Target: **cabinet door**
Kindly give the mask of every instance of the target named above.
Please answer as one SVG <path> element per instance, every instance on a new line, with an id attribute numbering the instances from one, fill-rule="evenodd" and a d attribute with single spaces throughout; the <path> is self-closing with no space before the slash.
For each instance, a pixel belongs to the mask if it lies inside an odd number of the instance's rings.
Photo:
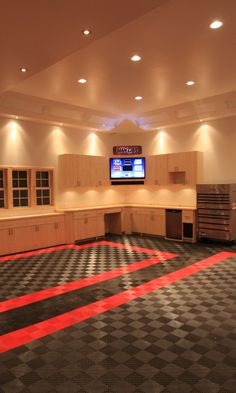
<path id="1" fill-rule="evenodd" d="M 191 152 L 187 152 L 171 154 L 168 155 L 168 170 L 170 178 L 170 183 L 183 183 L 195 185 L 197 181 L 198 161 L 198 151 L 193 151 Z"/>
<path id="2" fill-rule="evenodd" d="M 23 227 L 19 226 L 12 228 L 12 233 L 11 237 L 12 245 L 12 252 L 16 253 L 34 249 L 38 248 L 37 247 L 37 245 L 35 241 L 33 233 L 34 227 L 33 225 L 24 225 Z"/>
<path id="3" fill-rule="evenodd" d="M 175 171 L 181 172 L 186 170 L 186 157 L 185 153 L 174 153 L 168 155 L 168 172 L 177 172 Z"/>
<path id="4" fill-rule="evenodd" d="M 156 234 L 159 236 L 165 236 L 166 232 L 165 227 L 165 209 L 157 209 L 156 215 L 157 225 L 157 230 Z"/>
<path id="5" fill-rule="evenodd" d="M 169 183 L 168 170 L 168 155 L 166 154 L 162 154 L 164 155 L 157 155 L 156 158 L 156 183 L 160 185 L 165 185 Z"/>
<path id="6" fill-rule="evenodd" d="M 194 151 L 192 152 L 186 153 L 185 159 L 186 161 L 186 183 L 189 184 L 193 184 L 193 185 L 197 183 L 197 179 L 198 163 L 198 152 Z"/>
<path id="7" fill-rule="evenodd" d="M 58 155 L 58 172 L 59 186 L 62 188 L 66 188 L 75 187 L 77 184 L 77 164 L 76 155 L 70 154 L 66 154 L 62 155 Z"/>
<path id="8" fill-rule="evenodd" d="M 165 236 L 165 213 L 164 209 L 143 209 L 142 220 L 142 233 L 145 233 L 160 236 Z"/>
<path id="9" fill-rule="evenodd" d="M 138 232 L 142 233 L 143 226 L 142 223 L 142 215 L 141 208 L 133 208 L 130 213 L 131 227 L 131 231 L 134 232 Z"/>
<path id="10" fill-rule="evenodd" d="M 109 185 L 109 174 L 108 161 L 106 157 L 94 156 L 90 156 L 90 183 L 92 187 L 105 186 Z"/>
<path id="11" fill-rule="evenodd" d="M 80 155 L 76 155 L 76 186 L 90 186 L 91 182 L 91 177 L 90 179 L 91 173 L 91 158 L 90 156 Z"/>
<path id="12" fill-rule="evenodd" d="M 65 243 L 65 227 L 63 222 L 51 221 L 53 222 L 47 223 L 42 223 L 38 225 L 37 224 L 34 226 L 34 230 L 33 234 L 35 238 L 35 242 L 37 245 L 36 249 L 37 248 L 49 247 L 52 246 Z"/>
<path id="13" fill-rule="evenodd" d="M 152 155 L 154 156 L 147 156 L 146 161 L 146 179 L 145 183 L 148 185 L 152 185 L 156 184 L 157 177 L 156 176 L 156 156 Z"/>
<path id="14" fill-rule="evenodd" d="M 75 240 L 79 240 L 92 238 L 102 236 L 104 236 L 105 229 L 104 224 L 104 215 L 101 213 L 96 212 L 90 213 L 82 213 L 76 214 L 74 226 L 75 236 Z"/>
<path id="15" fill-rule="evenodd" d="M 13 243 L 13 232 L 12 228 L 7 228 L 5 229 L 1 229 L 0 232 L 0 255 L 5 255 L 10 254 L 14 252 Z"/>
<path id="16" fill-rule="evenodd" d="M 156 155 L 147 157 L 146 166 L 147 166 L 146 175 L 146 184 L 153 185 L 161 185 L 168 184 L 168 157 L 167 153 L 162 155 Z"/>
<path id="17" fill-rule="evenodd" d="M 78 214 L 75 218 L 74 223 L 74 240 L 81 240 L 86 238 L 87 236 L 87 231 L 86 222 L 84 216 L 85 215 L 80 215 L 79 217 Z"/>

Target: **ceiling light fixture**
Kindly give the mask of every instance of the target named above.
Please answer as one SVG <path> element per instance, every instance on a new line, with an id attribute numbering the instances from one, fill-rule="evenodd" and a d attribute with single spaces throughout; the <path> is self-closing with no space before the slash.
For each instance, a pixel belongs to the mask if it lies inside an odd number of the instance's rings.
<path id="1" fill-rule="evenodd" d="M 25 73 L 29 70 L 27 68 L 23 67 L 21 67 L 20 70 L 22 73 Z"/>
<path id="2" fill-rule="evenodd" d="M 84 36 L 89 36 L 91 34 L 91 30 L 89 29 L 84 29 L 83 28 L 82 33 Z"/>
<path id="3" fill-rule="evenodd" d="M 136 95 L 135 100 L 139 101 L 142 100 L 143 97 L 141 96 L 137 96 Z"/>
<path id="4" fill-rule="evenodd" d="M 137 54 L 136 54 L 132 56 L 131 59 L 133 62 L 139 62 L 141 60 L 141 56 Z"/>
<path id="5" fill-rule="evenodd" d="M 18 119 L 18 116 L 15 116 L 15 119 Z"/>
<path id="6" fill-rule="evenodd" d="M 216 20 L 212 22 L 209 27 L 212 29 L 218 29 L 223 26 L 223 22 L 219 20 Z"/>
<path id="7" fill-rule="evenodd" d="M 87 80 L 83 78 L 82 78 L 78 80 L 78 83 L 83 84 L 87 83 Z"/>
<path id="8" fill-rule="evenodd" d="M 189 81 L 188 82 L 187 80 L 186 85 L 191 86 L 195 84 L 195 82 L 191 80 Z"/>
<path id="9" fill-rule="evenodd" d="M 64 123 L 59 123 L 59 126 L 62 126 L 63 124 Z"/>

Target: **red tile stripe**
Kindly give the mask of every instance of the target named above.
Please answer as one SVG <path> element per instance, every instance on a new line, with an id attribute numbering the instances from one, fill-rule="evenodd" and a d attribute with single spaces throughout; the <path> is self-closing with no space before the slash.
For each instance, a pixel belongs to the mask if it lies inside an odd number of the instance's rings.
<path id="1" fill-rule="evenodd" d="M 154 257 L 144 260 L 140 262 L 133 263 L 132 265 L 125 266 L 87 278 L 78 280 L 51 288 L 43 290 L 30 294 L 25 295 L 15 298 L 0 302 L 0 313 L 31 304 L 40 301 L 62 294 L 75 290 L 89 286 L 130 273 L 140 269 L 142 269 L 158 263 L 163 262 L 169 259 L 174 258 L 178 254 L 174 254 L 158 251 Z"/>
<path id="2" fill-rule="evenodd" d="M 124 248 L 129 249 L 135 251 L 142 252 L 148 254 L 155 255 L 159 253 L 157 252 L 159 251 L 150 249 L 134 246 L 123 244 L 116 243 L 103 240 L 101 241 L 100 241 L 89 243 L 79 245 L 71 244 L 62 245 L 36 250 L 4 256 L 0 257 L 0 262 L 4 262 L 33 256 L 57 251 L 65 249 L 72 248 L 78 250 L 84 249 L 96 246 L 105 245 L 120 248 Z"/>
<path id="3" fill-rule="evenodd" d="M 110 246 L 124 249 L 124 248 L 133 250 L 138 252 L 143 253 L 154 255 L 160 253 L 158 252 L 160 251 L 146 248 L 124 244 L 117 243 L 109 241 L 105 241 L 105 240 L 101 242 L 103 245 L 106 245 Z"/>
<path id="4" fill-rule="evenodd" d="M 71 248 L 78 249 L 76 250 L 87 248 L 94 246 L 98 246 L 102 244 L 99 240 L 99 242 L 87 243 L 88 244 L 79 245 L 69 244 L 56 246 L 37 250 L 29 251 L 21 253 L 10 255 L 0 257 L 0 262 L 6 262 L 6 261 L 18 259 L 25 258 L 33 256 L 57 251 L 66 249 Z"/>
<path id="5" fill-rule="evenodd" d="M 198 272 L 202 271 L 209 267 L 221 262 L 227 258 L 236 256 L 236 253 L 225 252 L 221 252 L 184 268 L 155 279 L 131 289 L 101 300 L 49 319 L 45 321 L 11 332 L 0 337 L 0 352 L 4 352 L 29 342 L 43 337 L 70 326 L 105 312 L 137 298 L 176 282 Z"/>

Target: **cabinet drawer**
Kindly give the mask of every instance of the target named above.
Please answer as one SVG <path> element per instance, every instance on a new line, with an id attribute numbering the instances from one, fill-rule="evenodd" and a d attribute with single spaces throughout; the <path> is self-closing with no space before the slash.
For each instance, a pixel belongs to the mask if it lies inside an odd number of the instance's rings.
<path id="1" fill-rule="evenodd" d="M 182 221 L 188 223 L 194 223 L 195 221 L 195 211 L 191 210 L 183 210 L 182 213 Z"/>

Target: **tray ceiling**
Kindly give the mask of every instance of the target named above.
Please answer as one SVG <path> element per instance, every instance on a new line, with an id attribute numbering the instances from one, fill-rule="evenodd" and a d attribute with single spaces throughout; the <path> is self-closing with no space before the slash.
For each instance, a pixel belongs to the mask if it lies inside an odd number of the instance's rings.
<path id="1" fill-rule="evenodd" d="M 1 8 L 0 41 L 1 53 L 0 76 L 0 114 L 7 116 L 18 116 L 39 121 L 59 122 L 76 127 L 85 127 L 103 130 L 110 130 L 125 119 L 130 120 L 141 129 L 180 124 L 206 118 L 214 118 L 235 115 L 236 69 L 236 0 L 150 0 L 146 1 L 128 0 L 69 0 L 32 2 L 31 0 L 15 0 L 4 4 Z M 218 30 L 209 30 L 209 23 L 216 18 L 223 21 L 223 27 Z M 141 62 L 134 63 L 129 58 L 136 53 L 141 56 Z M 89 37 L 84 37 L 80 32 L 87 27 L 93 31 Z M 82 85 L 77 82 L 79 78 L 87 78 L 87 83 Z M 19 71 L 22 66 L 28 67 L 28 72 L 23 74 Z M 191 87 L 186 85 L 187 80 L 194 80 L 195 84 Z M 133 100 L 138 94 L 144 98 L 139 101 Z"/>

